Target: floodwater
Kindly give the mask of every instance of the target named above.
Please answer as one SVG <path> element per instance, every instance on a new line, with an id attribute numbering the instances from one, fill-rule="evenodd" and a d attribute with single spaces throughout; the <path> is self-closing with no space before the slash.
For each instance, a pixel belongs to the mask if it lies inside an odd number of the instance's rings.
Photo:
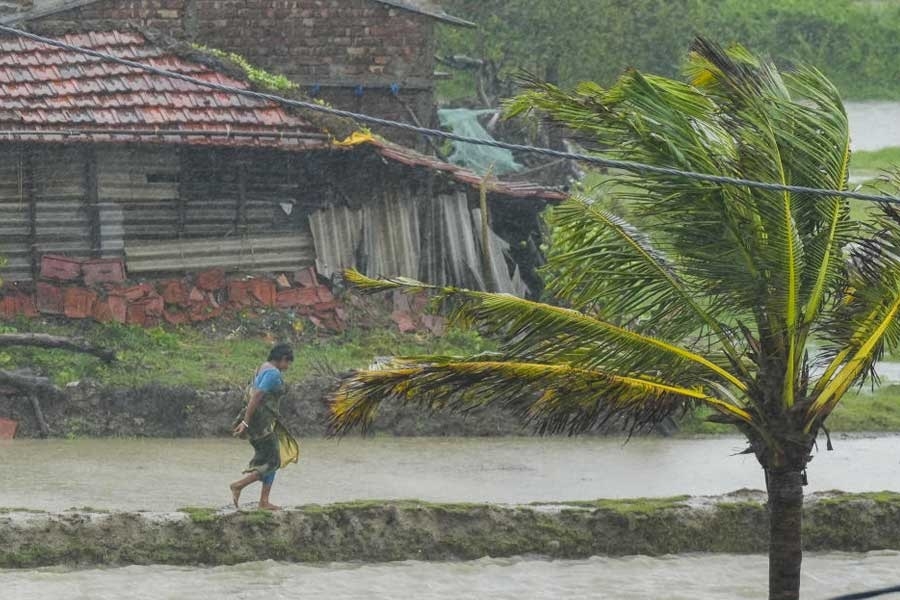
<path id="1" fill-rule="evenodd" d="M 872 151 L 887 147 L 900 146 L 900 102 L 876 101 L 878 102 L 849 102 L 845 104 L 850 124 L 852 144 L 854 150 Z"/>
<path id="2" fill-rule="evenodd" d="M 632 600 L 663 598 L 670 600 L 735 600 L 764 598 L 767 584 L 767 558 L 760 556 L 708 555 L 685 555 L 668 557 L 595 558 L 582 561 L 547 561 L 530 559 L 486 560 L 451 563 L 421 563 L 294 565 L 266 562 L 205 569 L 168 567 L 132 567 L 96 570 L 73 570 L 0 571 L 0 589 L 11 591 L 17 600 L 64 598 L 72 600 L 117 600 L 124 597 L 134 600 L 192 600 L 199 598 L 340 600 L 364 598 L 370 600 L 406 598 L 424 600 L 488 599 L 493 600 L 555 600 L 561 598 Z M 804 557 L 802 588 L 803 599 L 825 599 L 841 594 L 900 584 L 900 552 L 881 552 L 866 554 L 809 554 Z"/>
<path id="3" fill-rule="evenodd" d="M 301 461 L 279 473 L 271 499 L 288 506 L 365 499 L 417 499 L 439 502 L 487 502 L 512 504 L 525 502 L 720 494 L 743 488 L 764 489 L 763 475 L 753 456 L 735 455 L 746 447 L 737 436 L 690 439 L 636 438 L 627 443 L 620 438 L 352 438 L 341 440 L 301 440 Z M 166 511 L 186 506 L 224 506 L 229 502 L 228 483 L 236 478 L 252 454 L 248 443 L 238 440 L 132 440 L 17 440 L 0 444 L 0 506 L 52 510 L 83 506 L 102 509 Z M 860 491 L 900 490 L 900 435 L 834 438 L 835 452 L 824 452 L 824 440 L 809 469 L 809 491 L 833 490 Z M 258 486 L 249 487 L 243 501 L 256 501 Z"/>

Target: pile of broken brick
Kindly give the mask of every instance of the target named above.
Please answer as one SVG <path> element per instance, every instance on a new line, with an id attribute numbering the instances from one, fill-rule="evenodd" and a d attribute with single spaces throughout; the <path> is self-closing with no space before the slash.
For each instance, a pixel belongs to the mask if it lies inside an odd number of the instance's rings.
<path id="1" fill-rule="evenodd" d="M 35 317 L 42 315 L 58 315 L 73 319 L 93 319 L 99 322 L 116 322 L 150 328 L 165 323 L 176 325 L 204 322 L 220 317 L 265 308 L 286 309 L 306 317 L 319 329 L 338 333 L 345 328 L 346 316 L 344 308 L 328 287 L 322 284 L 314 268 L 309 268 L 290 274 L 283 273 L 272 277 L 252 276 L 227 276 L 222 269 L 214 269 L 181 278 L 138 282 L 128 281 L 123 261 L 119 259 L 80 260 L 56 255 L 44 255 L 41 261 L 40 277 L 35 283 L 5 284 L 0 292 L 0 318 Z"/>

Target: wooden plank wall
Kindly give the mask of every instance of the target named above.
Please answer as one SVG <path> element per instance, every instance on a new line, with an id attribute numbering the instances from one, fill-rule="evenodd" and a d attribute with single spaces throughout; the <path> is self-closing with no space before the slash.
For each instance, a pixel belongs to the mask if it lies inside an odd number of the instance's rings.
<path id="1" fill-rule="evenodd" d="M 18 147 L 2 147 L 0 151 L 0 257 L 6 258 L 6 265 L 0 268 L 0 275 L 4 280 L 21 281 L 30 279 L 32 275 L 31 255 L 30 248 L 31 243 L 30 224 L 31 211 L 30 190 L 31 181 L 26 179 L 26 172 L 22 154 Z"/>
<path id="2" fill-rule="evenodd" d="M 284 153 L 239 152 L 166 146 L 120 146 L 57 145 L 24 147 L 0 146 L 0 254 L 10 261 L 0 273 L 9 280 L 30 280 L 35 260 L 45 253 L 57 253 L 79 258 L 126 256 L 129 270 L 137 273 L 179 271 L 219 266 L 232 270 L 264 271 L 297 269 L 314 264 L 315 254 L 307 220 L 294 211 L 305 184 L 298 165 L 302 158 Z M 35 229 L 31 229 L 33 206 Z M 36 250 L 33 258 L 30 252 L 32 243 Z"/>

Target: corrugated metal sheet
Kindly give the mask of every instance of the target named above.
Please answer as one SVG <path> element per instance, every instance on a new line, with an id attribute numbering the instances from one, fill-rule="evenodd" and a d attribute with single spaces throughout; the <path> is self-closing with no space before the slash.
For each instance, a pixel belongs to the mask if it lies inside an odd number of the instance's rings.
<path id="1" fill-rule="evenodd" d="M 511 274 L 506 258 L 509 245 L 493 231 L 488 232 L 491 243 L 491 277 L 485 277 L 481 241 L 481 219 L 479 210 L 470 210 L 466 191 L 424 200 L 431 203 L 427 210 L 421 211 L 423 201 L 414 197 L 411 191 L 389 193 L 358 209 L 334 205 L 314 212 L 308 217 L 315 245 L 317 270 L 330 277 L 347 268 L 356 268 L 371 276 L 406 276 L 440 285 L 453 285 L 474 289 L 487 289 L 487 281 L 493 281 L 498 291 L 525 296 L 528 290 L 515 268 Z"/>
<path id="2" fill-rule="evenodd" d="M 77 258 L 87 258 L 91 256 L 90 224 L 87 206 L 88 201 L 85 177 L 87 165 L 86 155 L 78 148 L 68 147 L 47 147 L 37 149 L 32 156 L 37 231 L 36 249 L 39 254 L 63 254 Z"/>
<path id="3" fill-rule="evenodd" d="M 0 277 L 6 280 L 15 281 L 27 280 L 31 278 L 31 267 L 29 241 L 29 224 L 30 210 L 24 187 L 26 183 L 23 178 L 22 157 L 15 148 L 0 149 L 0 257 L 6 258 L 6 265 L 0 268 Z"/>
<path id="4" fill-rule="evenodd" d="M 315 255 L 312 238 L 307 231 L 298 233 L 263 236 L 248 236 L 240 238 L 126 243 L 125 254 L 129 273 L 158 273 L 183 271 L 188 272 L 211 268 L 222 268 L 227 271 L 256 272 L 291 271 L 314 265 Z"/>
<path id="5" fill-rule="evenodd" d="M 354 267 L 372 275 L 419 277 L 419 268 L 421 247 L 418 214 L 418 202 L 406 191 L 386 191 L 357 210 L 334 205 L 311 214 L 309 220 L 317 255 L 317 268 L 321 273 L 331 276 L 346 268 Z"/>

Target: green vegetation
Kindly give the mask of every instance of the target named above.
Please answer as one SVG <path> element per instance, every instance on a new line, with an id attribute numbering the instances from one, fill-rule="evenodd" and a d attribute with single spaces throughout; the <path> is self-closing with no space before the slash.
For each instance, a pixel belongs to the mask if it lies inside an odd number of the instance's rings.
<path id="1" fill-rule="evenodd" d="M 859 390 L 848 393 L 829 418 L 828 423 L 829 430 L 833 433 L 844 432 L 900 432 L 900 385 L 886 385 L 872 390 Z M 679 419 L 679 427 L 681 435 L 709 435 L 730 434 L 734 430 L 729 426 L 706 420 L 712 413 L 709 409 L 700 408 Z"/>
<path id="2" fill-rule="evenodd" d="M 218 516 L 218 511 L 210 508 L 192 507 L 186 507 L 179 509 L 179 512 L 187 514 L 193 523 L 207 523 L 214 522 Z"/>
<path id="3" fill-rule="evenodd" d="M 872 228 L 850 221 L 847 199 L 715 185 L 666 173 L 646 173 L 640 179 L 616 177 L 625 185 L 609 194 L 629 204 L 629 220 L 593 202 L 576 198 L 553 209 L 553 240 L 547 254 L 546 289 L 569 309 L 503 295 L 435 287 L 403 279 L 375 280 L 350 272 L 347 281 L 368 292 L 434 290 L 458 320 L 472 323 L 499 342 L 497 353 L 465 357 L 398 358 L 389 367 L 346 378 L 330 407 L 333 427 L 340 433 L 370 426 L 382 402 L 389 399 L 425 409 L 465 410 L 495 404 L 509 408 L 541 433 L 581 433 L 614 421 L 630 431 L 653 426 L 691 407 L 703 407 L 744 435 L 767 476 L 769 527 L 769 597 L 787 600 L 800 597 L 802 486 L 818 433 L 854 384 L 864 380 L 883 352 L 900 349 L 900 210 L 886 204 L 871 214 Z M 727 49 L 700 37 L 693 44 L 685 67 L 686 81 L 630 70 L 609 87 L 587 81 L 570 90 L 536 79 L 507 106 L 509 116 L 527 115 L 550 120 L 612 158 L 719 175 L 824 189 L 846 190 L 849 171 L 849 125 L 839 91 L 822 73 L 808 66 L 786 71 L 739 45 Z M 813 372 L 810 354 L 828 357 L 822 372 Z"/>
<path id="4" fill-rule="evenodd" d="M 700 34 L 725 44 L 740 42 L 758 53 L 772 55 L 781 66 L 802 62 L 820 67 L 846 97 L 854 99 L 892 99 L 900 96 L 900 63 L 895 59 L 900 52 L 900 6 L 894 2 L 875 3 L 852 0 L 668 0 L 569 0 L 557 3 L 528 0 L 444 0 L 444 9 L 479 23 L 480 29 L 441 28 L 440 54 L 447 56 L 463 54 L 486 60 L 480 76 L 490 101 L 512 95 L 511 78 L 522 69 L 542 78 L 568 86 L 586 79 L 608 85 L 629 67 L 674 77 L 682 67 L 681 58 L 695 35 Z M 476 98 L 476 74 L 470 70 L 440 85 L 443 99 L 453 101 Z"/>
<path id="5" fill-rule="evenodd" d="M 887 171 L 893 171 L 900 168 L 900 147 L 891 147 L 873 151 L 857 151 L 852 154 L 851 163 L 851 170 L 854 172 L 862 172 L 875 175 Z"/>
<path id="6" fill-rule="evenodd" d="M 0 331 L 24 331 L 81 337 L 116 350 L 119 360 L 108 366 L 92 357 L 63 351 L 22 348 L 0 352 L 0 368 L 32 367 L 51 377 L 56 384 L 63 385 L 73 381 L 89 379 L 113 386 L 132 387 L 154 383 L 176 386 L 181 385 L 202 389 L 213 389 L 246 384 L 248 372 L 264 359 L 275 337 L 287 338 L 295 344 L 295 361 L 291 376 L 299 377 L 316 372 L 331 374 L 369 366 L 373 357 L 402 352 L 411 354 L 440 353 L 471 353 L 488 349 L 492 346 L 473 332 L 450 330 L 441 338 L 421 335 L 402 335 L 389 328 L 351 329 L 340 335 L 317 337 L 312 334 L 296 334 L 290 323 L 277 323 L 268 331 L 246 332 L 241 325 L 230 331 L 211 332 L 188 328 L 172 329 L 157 328 L 147 329 L 115 324 L 103 325 L 91 322 L 68 323 L 31 320 L 0 327 Z"/>
<path id="7" fill-rule="evenodd" d="M 194 48 L 199 51 L 233 63 L 242 69 L 251 82 L 265 89 L 272 91 L 285 91 L 297 89 L 299 86 L 283 75 L 271 73 L 265 70 L 255 66 L 244 57 L 236 53 L 224 51 L 217 49 L 195 44 Z"/>

